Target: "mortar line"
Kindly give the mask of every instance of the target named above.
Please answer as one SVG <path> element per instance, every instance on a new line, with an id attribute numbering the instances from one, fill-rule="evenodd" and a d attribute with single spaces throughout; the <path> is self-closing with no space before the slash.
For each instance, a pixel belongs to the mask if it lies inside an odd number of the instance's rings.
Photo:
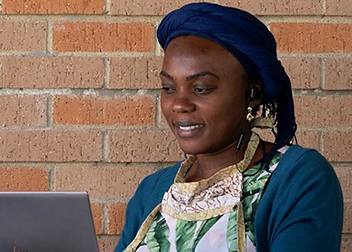
<path id="1" fill-rule="evenodd" d="M 3 62 L 1 58 L 0 61 L 0 84 L 2 87 L 7 84 L 4 83 L 3 67 Z M 1 93 L 1 92 L 3 88 L 0 88 L 0 95 Z"/>
<path id="2" fill-rule="evenodd" d="M 43 168 L 47 170 L 52 170 L 56 169 L 56 167 L 60 168 L 61 167 L 72 167 L 72 166 L 81 168 L 83 166 L 90 168 L 101 168 L 101 167 L 113 169 L 130 169 L 131 166 L 137 167 L 139 169 L 156 169 L 159 167 L 163 167 L 170 166 L 176 162 L 167 161 L 157 162 L 156 161 L 150 162 L 146 162 L 136 161 L 132 164 L 129 162 L 98 162 L 94 161 L 86 162 L 81 161 L 75 162 L 76 161 L 61 162 L 57 161 L 53 162 L 45 161 L 47 162 L 20 161 L 2 161 L 0 164 L 0 169 L 15 168 L 21 167 L 28 168 L 39 168 L 37 167 Z"/>
<path id="3" fill-rule="evenodd" d="M 324 141 L 323 132 L 318 132 L 318 140 L 319 146 L 318 144 L 319 148 L 319 151 L 322 153 L 324 153 Z"/>
<path id="4" fill-rule="evenodd" d="M 319 58 L 320 67 L 319 71 L 320 69 L 320 88 L 323 90 L 325 90 L 326 83 L 324 82 L 326 82 L 325 75 L 325 66 L 326 64 L 325 59 L 321 58 Z"/>
<path id="5" fill-rule="evenodd" d="M 102 154 L 101 161 L 103 162 L 107 162 L 108 164 L 108 158 L 110 150 L 108 140 L 109 139 L 107 130 L 103 130 L 105 131 L 102 131 Z"/>
<path id="6" fill-rule="evenodd" d="M 90 198 L 90 203 L 97 204 L 101 204 L 103 205 L 119 203 L 122 204 L 127 204 L 129 200 L 129 198 L 109 198 L 105 199 L 93 198 L 94 197 Z"/>
<path id="7" fill-rule="evenodd" d="M 109 217 L 108 219 L 108 208 L 107 204 L 109 203 L 111 202 L 109 202 L 105 200 L 105 201 L 101 203 L 102 205 L 102 230 L 103 234 L 107 234 L 108 232 L 108 223 L 109 225 L 108 221 Z"/>
<path id="8" fill-rule="evenodd" d="M 97 22 L 100 23 L 145 23 L 158 24 L 163 16 L 157 15 L 127 15 L 123 14 L 113 15 L 108 13 L 96 14 L 91 14 L 30 14 L 14 14 L 0 15 L 0 22 L 7 22 L 5 21 L 14 22 L 45 22 L 50 21 L 54 23 L 78 23 L 76 22 L 93 23 Z M 110 7 L 103 8 L 103 12 L 111 12 Z"/>
<path id="9" fill-rule="evenodd" d="M 326 0 L 322 0 L 321 2 L 321 6 L 322 14 L 324 17 L 326 14 Z"/>
<path id="10" fill-rule="evenodd" d="M 111 10 L 111 0 L 105 0 L 104 13 L 105 14 L 110 14 Z"/>
<path id="11" fill-rule="evenodd" d="M 46 41 L 46 51 L 47 55 L 53 55 L 53 44 L 52 46 L 53 38 L 53 33 L 52 35 L 53 26 L 52 22 L 48 20 L 47 23 Z"/>
<path id="12" fill-rule="evenodd" d="M 136 131 L 152 131 L 165 130 L 162 128 L 157 128 L 153 125 L 154 126 L 147 126 L 143 125 L 139 126 L 120 126 L 98 125 L 100 124 L 94 125 L 75 125 L 71 124 L 73 125 L 53 125 L 52 127 L 42 126 L 44 127 L 36 126 L 14 126 L 0 127 L 0 130 L 5 132 L 6 131 L 14 131 L 12 132 L 21 131 L 65 131 L 80 131 L 84 130 L 89 131 L 102 131 L 100 130 L 111 131 L 125 130 Z"/>
<path id="13" fill-rule="evenodd" d="M 55 52 L 56 57 L 57 56 L 86 57 L 150 57 L 155 56 L 154 50 L 153 52 L 128 52 L 120 51 L 122 52 L 115 51 L 113 52 Z"/>
<path id="14" fill-rule="evenodd" d="M 336 131 L 342 131 L 347 132 L 347 131 L 352 133 L 352 126 L 346 125 L 348 126 L 300 126 L 299 124 L 299 131 L 310 131 L 319 132 Z"/>
<path id="15" fill-rule="evenodd" d="M 52 96 L 50 95 L 48 95 L 47 100 L 47 126 L 48 128 L 52 128 L 53 126 L 53 122 L 52 118 L 53 114 L 53 105 Z"/>
<path id="16" fill-rule="evenodd" d="M 104 68 L 104 73 L 103 84 L 102 89 L 108 89 L 110 85 L 110 58 L 103 58 Z"/>
<path id="17" fill-rule="evenodd" d="M 352 57 L 352 53 L 348 52 L 340 53 L 341 52 L 335 53 L 299 53 L 293 52 L 287 53 L 283 52 L 279 52 L 278 55 L 279 58 L 308 58 L 306 57 L 312 58 L 316 57 L 323 58 L 341 58 Z"/>
<path id="18" fill-rule="evenodd" d="M 48 177 L 49 183 L 49 191 L 54 191 L 55 185 L 54 186 L 55 180 L 55 176 L 54 174 L 55 168 L 49 168 L 49 173 Z"/>
<path id="19" fill-rule="evenodd" d="M 335 24 L 344 23 L 351 23 L 352 21 L 352 16 L 345 16 L 339 15 L 341 16 L 335 15 L 337 16 L 329 15 L 274 15 L 257 15 L 256 17 L 262 21 L 263 23 L 267 25 L 273 23 L 293 23 L 291 22 L 298 23 L 314 23 L 318 24 L 323 23 Z"/>
<path id="20" fill-rule="evenodd" d="M 28 14 L 24 15 L 22 14 L 18 14 L 0 15 L 0 21 L 34 22 L 52 21 L 53 22 L 82 22 L 82 20 L 85 22 L 103 22 L 112 23 L 147 22 L 154 23 L 158 24 L 164 15 L 145 15 L 141 14 L 133 15 L 107 15 L 105 13 L 101 14 L 79 14 L 75 15 L 61 14 Z M 327 15 L 317 14 L 313 15 L 309 14 L 293 15 L 282 14 L 276 15 L 265 15 L 261 14 L 255 16 L 265 23 L 278 22 L 303 22 L 326 23 L 352 23 L 352 16 L 338 15 Z M 106 10 L 111 11 L 107 5 Z M 105 0 L 108 2 L 111 0 Z"/>
<path id="21" fill-rule="evenodd" d="M 49 56 L 62 57 L 77 57 L 98 58 L 102 58 L 107 57 L 105 58 L 120 57 L 127 58 L 146 57 L 146 58 L 163 56 L 162 49 L 159 50 L 160 46 L 158 46 L 159 48 L 151 52 L 55 52 L 51 51 Z M 278 55 L 279 58 L 305 58 L 309 57 L 334 58 L 347 58 L 352 57 L 352 52 L 345 52 L 315 53 L 309 53 L 289 52 L 291 53 L 283 52 L 279 52 Z M 0 57 L 46 57 L 48 56 L 47 52 L 40 52 L 18 51 L 11 51 L 6 52 L 0 52 Z"/>
<path id="22" fill-rule="evenodd" d="M 108 89 L 94 88 L 82 89 L 83 88 L 75 89 L 66 89 L 68 88 L 60 89 L 40 89 L 22 88 L 12 89 L 4 88 L 0 90 L 0 95 L 73 95 L 77 96 L 88 95 L 98 95 L 104 97 L 115 97 L 113 98 L 128 96 L 133 96 L 148 95 L 153 96 L 159 94 L 159 89 Z"/>
<path id="23" fill-rule="evenodd" d="M 155 52 L 53 52 L 53 50 L 49 56 L 53 55 L 59 57 L 88 57 L 92 58 L 111 57 L 131 57 L 129 58 L 136 57 L 150 57 L 155 56 Z M 18 51 L 8 51 L 0 52 L 0 57 L 47 57 L 48 55 L 46 50 L 45 48 L 45 52 L 40 52 Z"/>
<path id="24" fill-rule="evenodd" d="M 36 89 L 22 88 L 12 89 L 6 88 L 2 88 L 4 89 L 0 89 L 0 95 L 6 94 L 9 95 L 17 94 L 22 95 L 43 95 L 48 94 L 46 95 L 66 94 L 66 95 L 74 93 L 72 91 L 74 90 L 66 89 Z"/>
<path id="25" fill-rule="evenodd" d="M 156 99 L 155 106 L 156 106 L 155 111 L 155 119 L 156 125 L 155 123 L 156 128 L 161 128 L 161 111 L 160 107 L 161 109 L 160 96 L 158 95 L 154 98 Z"/>
<path id="26" fill-rule="evenodd" d="M 296 95 L 313 95 L 317 97 L 332 96 L 336 95 L 343 96 L 348 96 L 352 95 L 352 90 L 328 90 L 312 89 L 306 90 L 308 89 L 293 89 L 293 94 Z"/>

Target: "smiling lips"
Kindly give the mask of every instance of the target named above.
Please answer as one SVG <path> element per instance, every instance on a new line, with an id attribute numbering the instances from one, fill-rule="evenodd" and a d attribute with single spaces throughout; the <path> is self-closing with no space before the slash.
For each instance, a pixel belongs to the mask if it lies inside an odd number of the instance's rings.
<path id="1" fill-rule="evenodd" d="M 177 123 L 175 124 L 176 128 L 176 133 L 179 137 L 184 138 L 188 138 L 193 137 L 198 133 L 201 131 L 204 126 L 205 125 L 200 124 L 188 123 Z"/>

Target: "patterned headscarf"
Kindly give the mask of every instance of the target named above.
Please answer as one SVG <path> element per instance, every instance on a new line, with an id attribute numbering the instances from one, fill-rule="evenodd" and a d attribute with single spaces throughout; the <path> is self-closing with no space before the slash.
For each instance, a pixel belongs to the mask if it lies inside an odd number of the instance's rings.
<path id="1" fill-rule="evenodd" d="M 234 8 L 208 3 L 191 3 L 169 13 L 162 21 L 157 31 L 157 35 L 160 45 L 165 51 L 173 38 L 183 35 L 192 35 L 209 39 L 217 43 L 234 55 L 243 66 L 250 76 L 261 78 L 262 84 L 262 88 L 264 93 L 263 104 L 269 103 L 276 104 L 277 133 L 275 143 L 275 150 L 290 142 L 293 138 L 295 134 L 296 128 L 292 93 L 290 80 L 280 62 L 277 58 L 276 47 L 276 43 L 274 37 L 264 24 L 255 17 L 247 12 Z"/>

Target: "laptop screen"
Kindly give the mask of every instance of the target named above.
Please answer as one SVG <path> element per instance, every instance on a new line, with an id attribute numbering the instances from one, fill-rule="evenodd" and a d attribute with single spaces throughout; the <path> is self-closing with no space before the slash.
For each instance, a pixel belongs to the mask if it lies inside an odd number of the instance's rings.
<path id="1" fill-rule="evenodd" d="M 90 206 L 88 194 L 85 192 L 0 192 L 0 251 L 33 252 L 64 252 L 68 251 L 83 252 L 98 252 L 98 246 Z"/>

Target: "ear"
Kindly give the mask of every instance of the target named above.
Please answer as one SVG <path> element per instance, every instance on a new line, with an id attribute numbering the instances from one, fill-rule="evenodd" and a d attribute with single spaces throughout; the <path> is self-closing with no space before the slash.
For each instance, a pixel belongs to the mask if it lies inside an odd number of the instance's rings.
<path id="1" fill-rule="evenodd" d="M 263 98 L 264 94 L 262 88 L 261 81 L 259 78 L 252 83 L 250 88 L 249 91 L 249 106 L 253 108 L 259 105 L 261 102 Z"/>

